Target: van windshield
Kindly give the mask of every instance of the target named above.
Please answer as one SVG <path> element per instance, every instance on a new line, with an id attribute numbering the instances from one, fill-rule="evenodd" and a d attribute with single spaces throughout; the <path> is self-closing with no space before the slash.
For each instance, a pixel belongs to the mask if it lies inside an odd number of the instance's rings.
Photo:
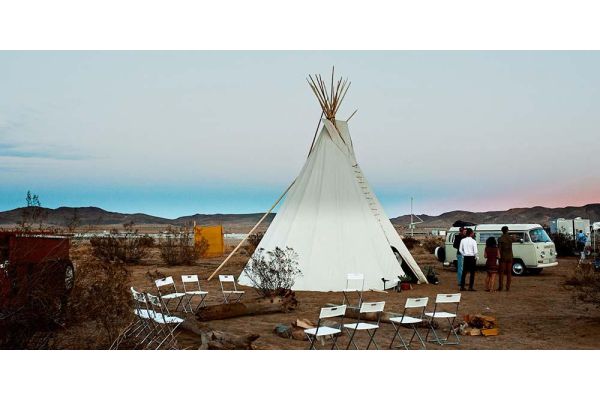
<path id="1" fill-rule="evenodd" d="M 551 240 L 543 228 L 537 228 L 535 229 L 534 229 L 529 232 L 532 242 L 538 243 L 543 242 L 551 242 Z"/>

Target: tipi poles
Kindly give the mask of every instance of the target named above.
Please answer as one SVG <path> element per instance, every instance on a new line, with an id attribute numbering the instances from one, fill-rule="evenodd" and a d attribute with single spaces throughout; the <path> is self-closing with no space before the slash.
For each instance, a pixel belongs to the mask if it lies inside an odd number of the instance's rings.
<path id="1" fill-rule="evenodd" d="M 257 228 L 264 220 L 277 205 L 281 200 L 288 192 L 295 182 L 295 179 L 281 195 L 267 212 L 263 216 L 249 232 L 247 235 L 234 249 L 219 266 L 209 277 L 207 280 L 210 281 L 218 272 L 229 260 L 239 249 L 245 242 L 247 239 Z"/>

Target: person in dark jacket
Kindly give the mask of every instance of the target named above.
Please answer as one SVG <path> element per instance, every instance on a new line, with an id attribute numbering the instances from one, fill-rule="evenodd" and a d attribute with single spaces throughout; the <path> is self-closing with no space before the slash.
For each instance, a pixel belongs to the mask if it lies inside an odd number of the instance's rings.
<path id="1" fill-rule="evenodd" d="M 460 287 L 463 270 L 463 255 L 459 252 L 460 242 L 466 237 L 465 232 L 465 228 L 461 226 L 459 229 L 459 233 L 454 237 L 453 247 L 457 250 L 457 278 L 458 284 Z"/>
<path id="2" fill-rule="evenodd" d="M 509 230 L 507 226 L 502 226 L 502 234 L 498 241 L 498 247 L 500 251 L 499 276 L 499 283 L 498 290 L 502 292 L 503 286 L 503 275 L 506 275 L 506 281 L 505 290 L 509 291 L 511 284 L 511 276 L 513 261 L 513 251 L 512 247 L 513 243 L 513 239 L 509 233 Z"/>

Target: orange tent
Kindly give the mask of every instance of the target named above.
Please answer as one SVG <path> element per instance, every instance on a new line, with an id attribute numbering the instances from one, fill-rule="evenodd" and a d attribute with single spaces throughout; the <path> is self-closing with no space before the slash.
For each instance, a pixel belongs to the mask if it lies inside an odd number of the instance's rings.
<path id="1" fill-rule="evenodd" d="M 195 245 L 198 245 L 203 237 L 208 243 L 208 248 L 205 254 L 205 257 L 218 257 L 224 255 L 224 240 L 223 229 L 222 225 L 218 225 L 214 226 L 194 226 L 194 239 Z"/>

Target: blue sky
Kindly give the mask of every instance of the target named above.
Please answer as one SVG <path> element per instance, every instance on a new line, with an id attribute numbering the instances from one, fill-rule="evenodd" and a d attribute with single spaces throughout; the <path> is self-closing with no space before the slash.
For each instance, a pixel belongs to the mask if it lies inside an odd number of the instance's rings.
<path id="1" fill-rule="evenodd" d="M 592 163 L 597 157 L 600 93 L 600 54 L 596 52 L 410 52 L 406 51 L 298 52 L 0 52 L 0 211 L 22 206 L 27 189 L 37 193 L 46 207 L 95 205 L 112 211 L 141 212 L 168 217 L 199 213 L 264 212 L 296 176 L 304 161 L 321 111 L 305 80 L 308 73 L 329 74 L 332 65 L 353 83 L 338 116 L 346 119 L 356 108 L 360 109 L 349 125 L 359 162 L 390 217 L 410 212 L 410 195 L 415 198 L 415 212 L 433 214 L 456 209 L 479 211 L 538 205 L 547 206 L 581 205 L 600 201 L 599 171 Z"/>

